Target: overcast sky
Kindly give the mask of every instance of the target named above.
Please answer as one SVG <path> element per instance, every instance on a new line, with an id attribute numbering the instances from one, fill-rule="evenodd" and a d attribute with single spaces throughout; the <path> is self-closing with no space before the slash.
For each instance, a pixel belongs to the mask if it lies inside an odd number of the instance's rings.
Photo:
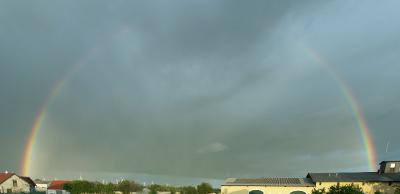
<path id="1" fill-rule="evenodd" d="M 51 100 L 35 147 L 32 177 L 64 178 L 79 172 L 93 178 L 109 178 L 115 176 L 133 176 L 144 181 L 146 176 L 175 177 L 177 183 L 186 183 L 184 177 L 218 179 L 233 177 L 303 176 L 310 171 L 369 171 L 362 139 L 355 119 L 339 83 L 328 69 L 334 69 L 352 90 L 363 110 L 373 135 L 379 159 L 400 159 L 400 132 L 398 123 L 400 116 L 400 22 L 399 1 L 209 1 L 0 1 L 0 170 L 18 171 L 25 143 L 36 116 L 57 82 L 67 77 L 60 93 Z M 331 66 L 327 69 L 307 52 L 307 47 L 314 50 Z M 387 142 L 391 145 L 386 153 Z"/>

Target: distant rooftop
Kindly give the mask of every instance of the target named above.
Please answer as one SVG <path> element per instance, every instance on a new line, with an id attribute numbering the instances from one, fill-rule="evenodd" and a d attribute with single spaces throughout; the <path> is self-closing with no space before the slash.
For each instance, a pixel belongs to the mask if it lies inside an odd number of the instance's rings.
<path id="1" fill-rule="evenodd" d="M 388 160 L 384 161 L 382 161 L 378 164 L 393 162 L 400 162 L 400 160 Z"/>
<path id="2" fill-rule="evenodd" d="M 2 183 L 14 175 L 16 174 L 12 173 L 6 172 L 4 173 L 0 173 L 0 185 Z"/>
<path id="3" fill-rule="evenodd" d="M 310 178 L 315 182 L 400 182 L 400 173 L 387 173 L 367 172 L 358 172 L 354 173 L 309 173 L 306 178 Z"/>
<path id="4" fill-rule="evenodd" d="M 284 186 L 307 187 L 311 187 L 315 186 L 311 179 L 307 178 L 230 178 L 226 180 L 226 182 L 221 185 L 229 186 L 251 186 L 255 185 L 260 186 Z"/>
<path id="5" fill-rule="evenodd" d="M 57 181 L 53 181 L 51 182 L 49 188 L 48 186 L 48 190 L 63 190 L 64 188 L 64 186 L 65 184 L 70 182 L 71 181 L 59 180 L 55 180 Z"/>

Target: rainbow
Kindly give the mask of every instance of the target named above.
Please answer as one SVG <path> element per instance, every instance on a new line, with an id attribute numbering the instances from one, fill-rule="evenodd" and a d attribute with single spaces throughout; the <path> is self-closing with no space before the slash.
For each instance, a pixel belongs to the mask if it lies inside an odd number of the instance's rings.
<path id="1" fill-rule="evenodd" d="M 315 50 L 310 47 L 305 47 L 306 52 L 310 55 L 312 59 L 313 59 L 320 64 L 324 66 L 338 84 L 341 90 L 344 95 L 354 117 L 357 122 L 357 126 L 361 134 L 363 143 L 365 151 L 366 158 L 368 162 L 369 170 L 374 171 L 376 170 L 377 160 L 377 156 L 373 137 L 367 123 L 362 107 L 358 102 L 355 96 L 350 87 L 339 75 L 325 59 Z"/>
<path id="2" fill-rule="evenodd" d="M 338 84 L 348 103 L 355 119 L 356 119 L 358 128 L 361 134 L 365 150 L 369 168 L 372 172 L 376 170 L 377 156 L 373 139 L 361 106 L 358 103 L 356 98 L 351 89 L 347 84 L 331 66 L 320 54 L 310 47 L 305 47 L 306 52 L 311 56 L 313 60 L 326 67 L 329 73 Z M 45 100 L 39 111 L 36 115 L 25 146 L 20 166 L 21 174 L 28 177 L 31 173 L 31 169 L 33 154 L 38 135 L 41 129 L 47 114 L 49 107 L 57 96 L 59 95 L 66 84 L 73 74 L 80 69 L 83 64 L 95 53 L 97 49 L 92 49 L 87 55 L 76 64 L 73 67 L 70 71 L 66 73 L 64 77 L 57 82 L 53 87 L 50 93 Z"/>
<path id="3" fill-rule="evenodd" d="M 78 63 L 74 64 L 70 71 L 69 71 L 57 82 L 53 86 L 40 109 L 35 118 L 24 148 L 22 159 L 20 165 L 20 173 L 24 176 L 29 176 L 31 173 L 31 168 L 34 149 L 35 145 L 37 141 L 38 134 L 41 129 L 47 114 L 49 106 L 51 105 L 54 100 L 62 91 L 68 81 L 83 65 L 87 63 L 87 60 L 97 52 L 97 48 L 95 47 L 90 50 L 87 55 L 78 61 Z"/>

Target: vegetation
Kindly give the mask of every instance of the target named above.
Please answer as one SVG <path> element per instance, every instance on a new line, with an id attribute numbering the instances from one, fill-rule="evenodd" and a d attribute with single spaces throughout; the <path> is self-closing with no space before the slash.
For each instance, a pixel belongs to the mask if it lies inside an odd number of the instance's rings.
<path id="1" fill-rule="evenodd" d="M 209 183 L 204 183 L 205 182 L 201 183 L 201 184 L 197 186 L 197 190 L 198 194 L 204 194 L 213 193 L 214 191 L 212 187 Z"/>
<path id="2" fill-rule="evenodd" d="M 150 189 L 150 194 L 157 194 L 157 192 L 171 192 L 171 194 L 173 194 L 177 192 L 178 191 L 177 188 L 173 187 L 174 186 L 170 186 L 155 184 L 153 184 L 148 187 L 149 191 Z"/>
<path id="3" fill-rule="evenodd" d="M 400 194 L 400 187 L 397 187 L 395 190 L 394 194 Z"/>
<path id="4" fill-rule="evenodd" d="M 312 194 L 325 194 L 326 193 L 325 188 L 319 189 L 315 189 L 315 187 L 312 191 Z"/>
<path id="5" fill-rule="evenodd" d="M 312 194 L 364 194 L 364 193 L 360 187 L 352 185 L 346 185 L 342 186 L 336 185 L 338 186 L 331 186 L 328 190 L 322 189 L 314 189 L 312 192 Z"/>
<path id="6" fill-rule="evenodd" d="M 119 191 L 125 194 L 129 194 L 131 192 L 141 192 L 144 188 L 143 186 L 133 181 L 126 180 L 122 181 L 117 184 L 110 183 L 106 184 L 103 184 L 99 182 L 92 182 L 79 180 L 75 180 L 64 185 L 64 189 L 68 191 L 72 194 L 112 194 L 116 191 Z M 157 194 L 157 192 L 169 192 L 172 194 L 179 192 L 181 194 L 200 194 L 219 193 L 219 189 L 215 189 L 208 183 L 202 183 L 196 186 L 189 186 L 177 187 L 164 185 L 154 184 L 150 185 L 147 187 L 150 191 L 150 194 Z"/>
<path id="7" fill-rule="evenodd" d="M 97 182 L 93 182 L 77 180 L 72 182 L 64 184 L 64 189 L 68 191 L 72 194 L 93 193 L 97 193 L 108 194 L 113 193 L 116 191 L 120 191 L 124 193 L 124 194 L 128 194 L 131 192 L 135 192 L 142 191 L 143 187 L 141 185 L 136 183 L 132 181 L 122 181 L 117 184 L 107 183 L 109 184 L 104 184 Z"/>
<path id="8" fill-rule="evenodd" d="M 196 187 L 192 186 L 187 186 L 183 187 L 179 188 L 179 189 L 181 193 L 182 194 L 198 194 Z"/>

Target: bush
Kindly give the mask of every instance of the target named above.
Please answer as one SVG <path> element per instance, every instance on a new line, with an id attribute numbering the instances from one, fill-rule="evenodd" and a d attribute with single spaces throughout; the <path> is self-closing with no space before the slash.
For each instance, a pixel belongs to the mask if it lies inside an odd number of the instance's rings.
<path id="1" fill-rule="evenodd" d="M 312 194 L 325 194 L 326 193 L 325 188 L 319 189 L 315 189 L 315 187 L 312 191 Z"/>
<path id="2" fill-rule="evenodd" d="M 347 185 L 341 186 L 337 185 L 339 186 L 331 186 L 327 192 L 325 189 L 326 188 L 320 189 L 313 189 L 312 194 L 364 194 L 364 193 L 360 187 L 352 185 Z"/>
<path id="3" fill-rule="evenodd" d="M 394 194 L 400 194 L 400 188 L 396 188 Z"/>

